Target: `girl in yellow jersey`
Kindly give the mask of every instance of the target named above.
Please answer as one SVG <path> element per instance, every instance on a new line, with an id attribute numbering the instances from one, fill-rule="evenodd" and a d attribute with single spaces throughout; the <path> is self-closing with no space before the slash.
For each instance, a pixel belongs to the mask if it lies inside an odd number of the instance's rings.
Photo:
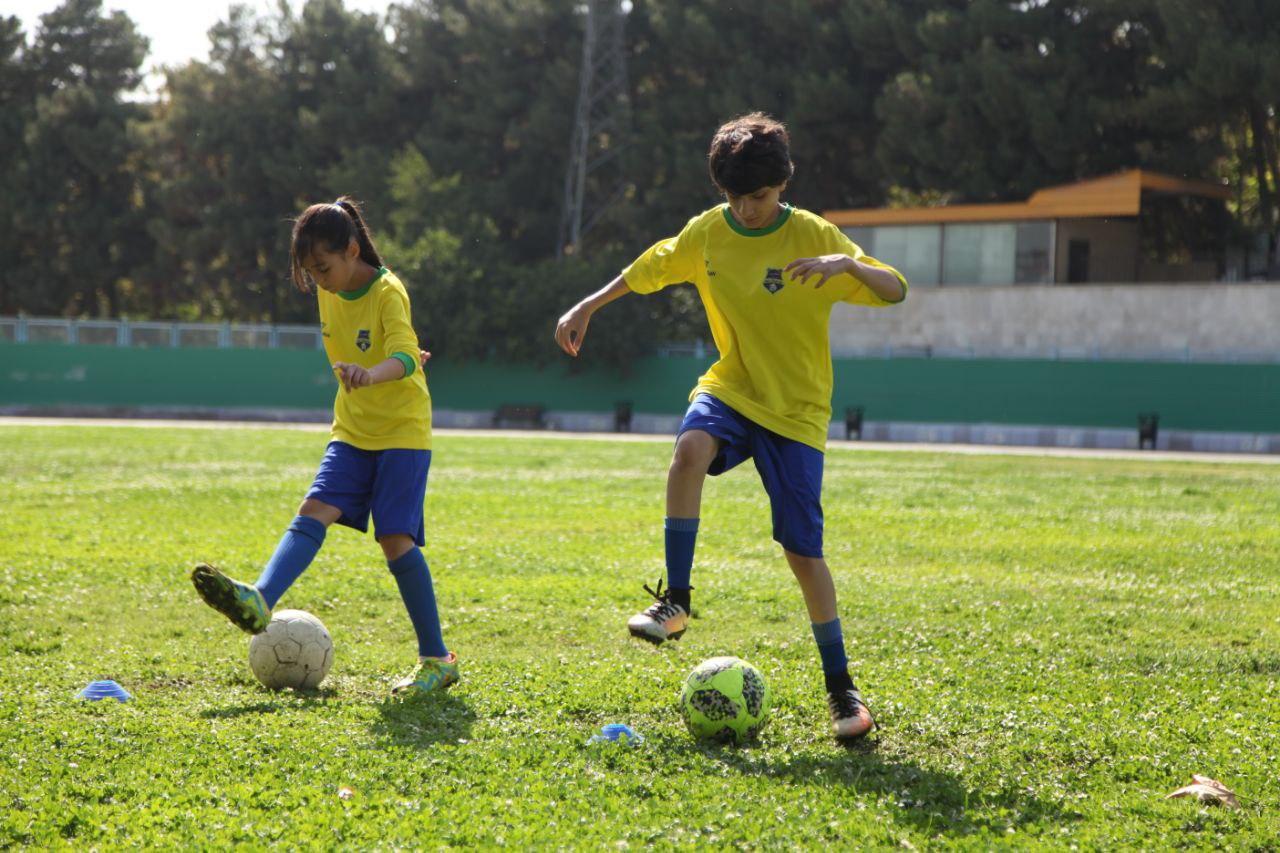
<path id="1" fill-rule="evenodd" d="M 431 576 L 424 555 L 424 499 L 431 458 L 431 400 L 420 365 L 428 356 L 419 350 L 406 289 L 396 276 L 384 266 L 357 204 L 344 196 L 333 203 L 310 205 L 296 222 L 292 233 L 291 268 L 294 284 L 306 294 L 316 285 L 324 348 L 341 383 L 335 398 L 332 437 L 311 488 L 269 562 L 253 585 L 235 580 L 208 564 L 197 565 L 191 577 L 203 600 L 251 634 L 264 631 L 278 599 L 312 562 L 334 522 L 366 532 L 371 515 L 378 540 L 417 634 L 419 663 L 414 672 L 393 686 L 396 694 L 424 693 L 450 686 L 459 679 L 457 657 L 444 645 Z"/>
<path id="2" fill-rule="evenodd" d="M 836 301 L 883 307 L 903 301 L 908 287 L 904 277 L 891 267 L 867 256 L 832 223 L 779 201 L 794 171 L 785 126 L 755 112 L 726 123 L 715 134 L 709 150 L 709 176 L 728 201 L 692 218 L 678 235 L 656 243 L 605 287 L 584 299 L 559 319 L 555 340 L 570 356 L 578 356 L 591 316 L 603 306 L 631 292 L 651 293 L 673 284 L 692 282 L 700 294 L 720 358 L 698 381 L 677 438 L 667 482 L 665 533 L 667 588 L 648 589 L 655 602 L 627 623 L 632 635 L 656 643 L 679 637 L 687 627 L 690 610 L 690 578 L 704 481 L 752 458 L 771 501 L 773 533 L 801 587 L 823 666 L 833 733 L 841 739 L 859 738 L 875 724 L 849 674 L 833 581 L 823 555 L 821 489 L 825 443 L 831 414 L 832 372 L 828 339 L 829 315 Z"/>

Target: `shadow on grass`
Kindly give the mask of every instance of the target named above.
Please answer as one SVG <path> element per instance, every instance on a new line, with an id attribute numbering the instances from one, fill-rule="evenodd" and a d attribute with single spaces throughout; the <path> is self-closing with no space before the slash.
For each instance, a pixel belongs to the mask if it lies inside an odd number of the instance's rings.
<path id="1" fill-rule="evenodd" d="M 469 738 L 476 715 L 463 700 L 447 692 L 438 691 L 424 696 L 417 696 L 404 699 L 389 698 L 377 705 L 380 716 L 371 727 L 372 733 L 394 744 L 424 749 L 439 743 L 452 743 Z"/>
<path id="2" fill-rule="evenodd" d="M 311 711 L 325 708 L 329 700 L 338 696 L 338 690 L 327 688 L 321 690 L 281 692 L 278 698 L 272 698 L 261 701 L 236 705 L 224 708 L 207 709 L 200 712 L 200 716 L 207 719 L 233 718 L 251 715 L 275 713 L 284 710 L 298 710 Z"/>
<path id="3" fill-rule="evenodd" d="M 842 754 L 793 754 L 781 759 L 761 755 L 757 750 L 731 746 L 693 745 L 684 747 L 702 753 L 747 776 L 762 776 L 829 790 L 844 789 L 855 796 L 882 801 L 880 807 L 898 820 L 925 834 L 1004 836 L 1008 828 L 1018 829 L 1034 825 L 1059 825 L 1080 816 L 1027 795 L 998 791 L 974 791 L 954 774 L 883 756 L 876 738 L 846 744 Z"/>

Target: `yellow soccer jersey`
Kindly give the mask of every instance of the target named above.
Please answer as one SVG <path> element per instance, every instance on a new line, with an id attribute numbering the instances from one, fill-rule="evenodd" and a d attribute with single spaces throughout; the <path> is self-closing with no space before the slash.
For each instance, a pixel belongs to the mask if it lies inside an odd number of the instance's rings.
<path id="1" fill-rule="evenodd" d="M 838 253 L 893 271 L 907 288 L 905 278 L 891 267 L 868 256 L 833 224 L 810 212 L 785 206 L 772 226 L 748 230 L 732 219 L 727 205 L 720 205 L 692 218 L 677 236 L 658 242 L 622 272 L 627 286 L 638 293 L 652 293 L 672 284 L 690 282 L 698 288 L 720 358 L 700 379 L 689 398 L 706 391 L 758 424 L 781 435 L 824 450 L 831 416 L 832 372 L 829 344 L 829 318 L 834 303 L 841 301 L 873 306 L 892 305 L 848 273 L 832 277 L 821 288 L 791 280 L 782 270 L 795 259 Z"/>
<path id="2" fill-rule="evenodd" d="M 339 383 L 334 405 L 333 438 L 366 450 L 403 449 L 431 449 L 431 401 L 419 360 L 419 344 L 410 319 L 410 305 L 405 287 L 393 273 L 382 267 L 373 281 L 360 291 L 335 293 L 317 289 L 323 341 L 330 362 L 349 362 L 369 368 L 397 355 L 406 365 L 405 378 L 359 388 L 349 392 Z"/>

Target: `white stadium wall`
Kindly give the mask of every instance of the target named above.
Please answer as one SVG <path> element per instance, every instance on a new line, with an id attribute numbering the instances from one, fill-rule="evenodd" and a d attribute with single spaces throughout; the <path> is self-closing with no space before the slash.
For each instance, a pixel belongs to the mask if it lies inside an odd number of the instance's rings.
<path id="1" fill-rule="evenodd" d="M 845 304 L 838 305 L 832 315 L 831 338 L 833 356 L 900 356 L 1086 359 L 1137 359 L 1189 361 L 1280 362 L 1280 283 L 1210 283 L 1188 284 L 1106 284 L 914 287 L 903 305 L 870 310 Z"/>

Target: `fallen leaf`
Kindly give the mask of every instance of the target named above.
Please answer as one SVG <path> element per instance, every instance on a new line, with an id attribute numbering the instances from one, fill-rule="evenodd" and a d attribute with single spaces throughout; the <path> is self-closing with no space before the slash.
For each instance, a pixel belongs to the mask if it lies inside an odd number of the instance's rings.
<path id="1" fill-rule="evenodd" d="M 1193 784 L 1181 788 L 1167 795 L 1166 799 L 1174 798 L 1193 797 L 1197 798 L 1200 802 L 1224 805 L 1230 808 L 1239 808 L 1239 804 L 1234 793 L 1218 781 L 1198 774 L 1192 774 Z"/>

